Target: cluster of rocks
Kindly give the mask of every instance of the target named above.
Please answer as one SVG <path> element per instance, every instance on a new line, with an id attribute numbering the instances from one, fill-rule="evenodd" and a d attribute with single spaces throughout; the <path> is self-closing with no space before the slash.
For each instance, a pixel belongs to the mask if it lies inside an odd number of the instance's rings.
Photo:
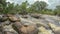
<path id="1" fill-rule="evenodd" d="M 15 15 L 8 14 L 6 15 L 0 15 L 0 34 L 60 34 L 60 27 L 55 25 L 55 24 L 50 23 L 46 24 L 48 25 L 48 28 L 44 26 L 44 24 L 39 23 L 33 24 L 35 23 L 30 24 L 26 25 L 28 24 L 23 24 L 20 18 L 29 18 L 26 16 L 18 17 Z M 34 15 L 36 16 L 30 15 L 35 18 L 40 18 L 40 15 L 36 15 L 38 16 Z"/>

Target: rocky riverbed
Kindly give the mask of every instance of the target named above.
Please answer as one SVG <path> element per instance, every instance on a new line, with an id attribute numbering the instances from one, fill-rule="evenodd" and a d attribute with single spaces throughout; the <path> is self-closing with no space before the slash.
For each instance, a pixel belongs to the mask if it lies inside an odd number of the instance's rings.
<path id="1" fill-rule="evenodd" d="M 0 34 L 60 34 L 60 17 L 56 16 L 46 15 L 40 14 L 36 14 L 22 15 L 16 15 L 18 14 L 14 15 L 8 14 L 6 15 L 0 15 Z"/>

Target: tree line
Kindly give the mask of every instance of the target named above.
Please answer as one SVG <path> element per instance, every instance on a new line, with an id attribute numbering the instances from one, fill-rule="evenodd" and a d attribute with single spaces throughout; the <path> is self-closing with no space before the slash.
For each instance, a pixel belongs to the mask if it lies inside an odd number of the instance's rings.
<path id="1" fill-rule="evenodd" d="M 28 1 L 23 2 L 20 4 L 16 4 L 8 2 L 5 1 L 7 0 L 0 0 L 0 14 L 22 14 L 35 13 L 45 14 L 54 15 L 60 15 L 60 5 L 57 5 L 55 9 L 54 10 L 50 9 L 47 8 L 48 4 L 46 2 L 42 1 L 36 1 L 35 3 L 31 4 L 28 3 Z"/>

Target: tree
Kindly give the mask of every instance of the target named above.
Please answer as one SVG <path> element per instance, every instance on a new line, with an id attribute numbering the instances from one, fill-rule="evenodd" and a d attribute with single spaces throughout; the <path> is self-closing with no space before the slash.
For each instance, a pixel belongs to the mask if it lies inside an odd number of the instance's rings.
<path id="1" fill-rule="evenodd" d="M 0 13 L 4 13 L 6 8 L 6 4 L 7 6 L 6 0 L 0 0 Z"/>
<path id="2" fill-rule="evenodd" d="M 45 9 L 48 4 L 46 2 L 42 1 L 38 2 L 40 1 L 37 1 L 33 4 L 32 4 L 30 8 L 32 8 L 30 10 L 35 12 L 39 12 L 38 13 L 43 10 Z"/>
<path id="3" fill-rule="evenodd" d="M 54 10 L 55 15 L 60 15 L 60 5 L 59 5 L 55 7 L 57 8 Z"/>
<path id="4" fill-rule="evenodd" d="M 6 2 L 6 0 L 0 0 L 0 9 L 3 9 L 1 10 L 0 11 L 0 13 L 5 14 L 16 14 L 18 12 L 17 9 L 18 11 L 17 6 L 19 5 L 14 5 L 14 3 Z"/>
<path id="5" fill-rule="evenodd" d="M 6 8 L 5 13 L 14 13 L 14 3 L 10 4 L 12 3 L 8 3 L 8 6 Z"/>
<path id="6" fill-rule="evenodd" d="M 20 9 L 22 14 L 26 14 L 27 12 L 28 2 L 26 1 L 24 2 L 22 2 L 21 6 L 20 4 Z"/>

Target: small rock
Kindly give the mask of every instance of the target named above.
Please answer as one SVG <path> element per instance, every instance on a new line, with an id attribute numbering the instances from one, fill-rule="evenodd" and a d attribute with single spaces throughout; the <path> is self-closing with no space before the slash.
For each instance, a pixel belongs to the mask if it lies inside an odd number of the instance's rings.
<path id="1" fill-rule="evenodd" d="M 38 19 L 39 17 L 40 19 L 40 14 L 31 14 L 31 16 Z"/>
<path id="2" fill-rule="evenodd" d="M 23 15 L 22 18 L 28 18 L 28 15 Z"/>

